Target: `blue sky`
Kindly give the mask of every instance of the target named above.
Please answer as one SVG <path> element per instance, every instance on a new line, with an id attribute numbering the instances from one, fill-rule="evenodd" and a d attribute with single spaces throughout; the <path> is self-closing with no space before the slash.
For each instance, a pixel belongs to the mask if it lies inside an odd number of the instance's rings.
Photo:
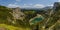
<path id="1" fill-rule="evenodd" d="M 54 2 L 60 2 L 60 0 L 0 0 L 0 5 L 3 5 L 9 7 L 15 8 L 15 7 L 28 8 L 42 8 L 46 6 L 53 6 Z"/>

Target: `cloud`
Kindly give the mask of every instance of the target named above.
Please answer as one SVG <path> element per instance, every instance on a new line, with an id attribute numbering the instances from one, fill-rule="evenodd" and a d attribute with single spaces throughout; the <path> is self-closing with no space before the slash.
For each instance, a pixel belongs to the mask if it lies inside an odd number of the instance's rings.
<path id="1" fill-rule="evenodd" d="M 31 6 L 32 5 L 24 4 L 24 5 L 20 7 L 22 8 L 30 8 Z"/>
<path id="2" fill-rule="evenodd" d="M 20 8 L 30 8 L 32 6 L 23 6 Z"/>
<path id="3" fill-rule="evenodd" d="M 21 0 L 16 0 L 17 2 Z"/>
<path id="4" fill-rule="evenodd" d="M 44 5 L 40 4 L 25 4 L 21 7 L 26 8 L 41 8 L 46 7 Z"/>
<path id="5" fill-rule="evenodd" d="M 12 8 L 19 7 L 19 5 L 13 4 L 8 4 L 8 6 L 6 7 Z"/>
<path id="6" fill-rule="evenodd" d="M 22 6 L 16 4 L 18 3 L 13 3 L 15 4 L 8 4 L 8 6 L 6 7 L 13 8 L 19 7 L 22 8 L 30 8 L 31 6 L 27 4 L 22 5 Z"/>
<path id="7" fill-rule="evenodd" d="M 26 5 L 34 5 L 32 4 L 23 4 Z"/>
<path id="8" fill-rule="evenodd" d="M 53 4 L 49 4 L 51 5 L 46 5 L 49 6 L 53 6 Z"/>
<path id="9" fill-rule="evenodd" d="M 60 0 L 57 1 L 60 2 Z"/>
<path id="10" fill-rule="evenodd" d="M 23 4 L 26 5 L 28 4 Z"/>
<path id="11" fill-rule="evenodd" d="M 46 7 L 44 5 L 40 4 L 36 4 L 33 6 L 37 8 L 41 8 Z"/>
<path id="12" fill-rule="evenodd" d="M 44 5 L 40 4 L 25 4 L 21 6 L 16 4 L 17 3 L 13 4 L 8 4 L 8 6 L 6 7 L 13 8 L 17 7 L 24 8 L 41 8 L 46 7 Z"/>
<path id="13" fill-rule="evenodd" d="M 32 5 L 34 4 L 30 4 L 28 5 Z"/>

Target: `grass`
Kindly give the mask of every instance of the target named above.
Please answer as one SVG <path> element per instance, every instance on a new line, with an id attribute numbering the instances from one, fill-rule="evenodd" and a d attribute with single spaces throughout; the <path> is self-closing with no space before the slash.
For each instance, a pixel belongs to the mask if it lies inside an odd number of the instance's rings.
<path id="1" fill-rule="evenodd" d="M 9 30 L 30 30 L 30 28 L 26 28 L 18 27 L 12 26 L 12 25 L 0 24 L 0 27 L 7 28 Z"/>

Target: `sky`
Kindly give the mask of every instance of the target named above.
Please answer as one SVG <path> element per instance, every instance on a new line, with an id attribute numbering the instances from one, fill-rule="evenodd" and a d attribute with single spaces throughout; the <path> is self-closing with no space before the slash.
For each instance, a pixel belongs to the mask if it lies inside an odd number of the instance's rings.
<path id="1" fill-rule="evenodd" d="M 0 5 L 6 6 L 10 8 L 20 7 L 21 8 L 42 8 L 48 6 L 53 6 L 54 2 L 60 2 L 60 0 L 0 0 Z"/>

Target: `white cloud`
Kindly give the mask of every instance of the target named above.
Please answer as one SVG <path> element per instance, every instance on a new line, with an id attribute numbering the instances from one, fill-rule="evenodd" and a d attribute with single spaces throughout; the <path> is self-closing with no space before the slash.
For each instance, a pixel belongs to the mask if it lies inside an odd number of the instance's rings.
<path id="1" fill-rule="evenodd" d="M 18 4 L 16 1 L 14 4 Z"/>
<path id="2" fill-rule="evenodd" d="M 19 7 L 19 5 L 14 4 L 10 4 L 6 7 L 12 8 Z"/>
<path id="3" fill-rule="evenodd" d="M 21 6 L 21 8 L 27 8 L 31 7 L 31 6 L 27 4 L 23 4 L 25 5 Z"/>
<path id="4" fill-rule="evenodd" d="M 49 6 L 53 6 L 53 4 L 49 4 L 51 5 L 46 5 Z"/>
<path id="5" fill-rule="evenodd" d="M 26 8 L 41 8 L 46 7 L 44 5 L 40 4 L 25 4 L 21 7 Z"/>
<path id="6" fill-rule="evenodd" d="M 34 5 L 32 4 L 23 4 L 26 5 Z"/>
<path id="7" fill-rule="evenodd" d="M 24 4 L 24 6 L 26 5 L 28 4 Z"/>
<path id="8" fill-rule="evenodd" d="M 60 2 L 60 0 L 57 1 Z"/>
<path id="9" fill-rule="evenodd" d="M 46 7 L 44 5 L 40 4 L 25 4 L 21 6 L 16 4 L 17 3 L 13 4 L 10 4 L 6 7 L 13 8 L 17 7 L 24 8 L 41 8 Z"/>
<path id="10" fill-rule="evenodd" d="M 22 8 L 30 8 L 31 6 L 27 4 L 21 5 L 23 6 L 18 5 L 15 3 L 13 4 L 8 4 L 8 6 L 6 7 L 13 8 L 19 7 Z"/>
<path id="11" fill-rule="evenodd" d="M 37 8 L 41 8 L 46 7 L 44 5 L 40 4 L 36 4 L 33 6 Z"/>
<path id="12" fill-rule="evenodd" d="M 30 4 L 28 5 L 32 5 L 34 4 Z"/>
<path id="13" fill-rule="evenodd" d="M 30 6 L 23 6 L 20 8 L 28 8 L 32 6 Z"/>
<path id="14" fill-rule="evenodd" d="M 21 0 L 17 0 L 15 1 L 19 1 Z"/>

